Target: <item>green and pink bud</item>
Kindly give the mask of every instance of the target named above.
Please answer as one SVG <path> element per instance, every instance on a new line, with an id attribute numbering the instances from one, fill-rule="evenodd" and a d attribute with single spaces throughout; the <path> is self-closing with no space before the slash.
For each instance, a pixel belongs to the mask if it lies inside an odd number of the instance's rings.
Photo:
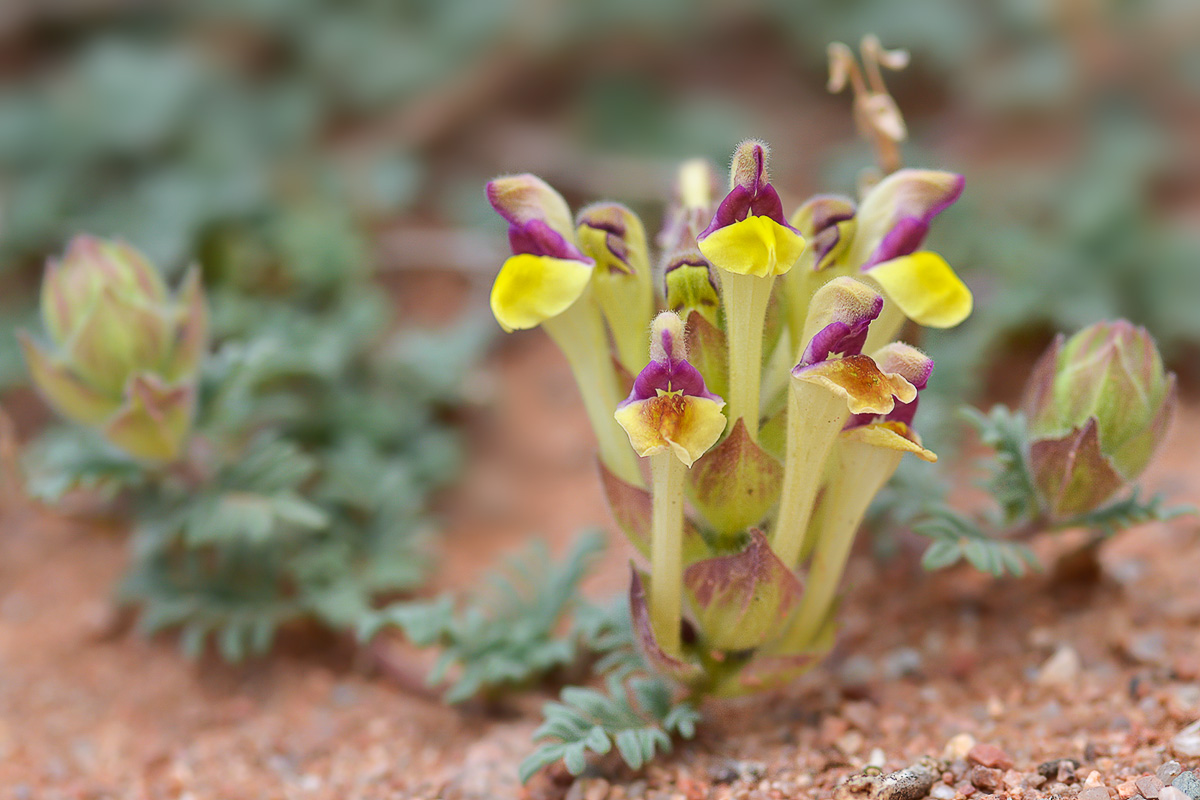
<path id="1" fill-rule="evenodd" d="M 1123 320 L 1093 324 L 1066 340 L 1060 335 L 1035 367 L 1026 389 L 1023 408 L 1028 421 L 1029 465 L 1047 513 L 1060 519 L 1096 509 L 1141 476 L 1165 435 L 1177 402 L 1175 374 L 1167 372 L 1152 337 L 1145 329 Z"/>
<path id="2" fill-rule="evenodd" d="M 41 310 L 50 346 L 45 348 L 23 333 L 20 337 L 33 382 L 45 399 L 65 418 L 97 429 L 112 443 L 136 459 L 153 462 L 170 462 L 180 455 L 191 428 L 198 372 L 208 345 L 208 312 L 198 270 L 190 271 L 177 295 L 172 298 L 158 273 L 143 255 L 125 243 L 80 235 L 72 241 L 63 259 L 49 262 L 42 287 Z"/>

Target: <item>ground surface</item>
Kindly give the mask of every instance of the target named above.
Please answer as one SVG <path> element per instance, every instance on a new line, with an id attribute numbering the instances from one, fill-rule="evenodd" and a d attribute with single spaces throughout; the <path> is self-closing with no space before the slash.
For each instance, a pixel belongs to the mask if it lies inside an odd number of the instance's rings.
<path id="1" fill-rule="evenodd" d="M 941 759 L 932 796 L 1067 796 L 1185 800 L 1190 784 L 1169 764 L 1162 775 L 1186 791 L 1176 796 L 1146 777 L 1176 757 L 1184 770 L 1200 766 L 1200 737 L 1178 736 L 1200 713 L 1200 536 L 1193 520 L 1129 531 L 1103 550 L 1104 578 L 1090 588 L 1066 585 L 1049 576 L 994 582 L 962 569 L 926 576 L 905 556 L 881 567 L 864 554 L 851 566 L 843 633 L 835 656 L 793 687 L 769 696 L 709 706 L 700 736 L 640 776 L 606 762 L 572 787 L 542 775 L 526 792 L 535 797 L 605 798 L 828 797 L 842 780 L 874 762 L 890 773 L 925 758 Z M 27 510 L 9 510 L 0 529 L 0 798 L 295 798 L 520 797 L 514 774 L 545 694 L 516 699 L 506 713 L 444 708 L 430 695 L 373 673 L 345 642 L 299 631 L 269 660 L 240 668 L 183 661 L 170 638 L 151 641 L 113 630 L 105 599 L 123 566 L 123 534 L 117 529 Z M 486 403 L 470 424 L 472 454 L 463 485 L 444 500 L 446 560 L 438 586 L 463 585 L 530 533 L 545 534 L 560 548 L 580 526 L 608 520 L 588 453 L 589 432 L 566 370 L 540 333 L 506 340 L 475 387 Z M 1200 499 L 1200 407 L 1186 407 L 1147 483 L 1179 500 Z M 606 568 L 589 589 L 600 596 L 623 588 L 627 552 L 614 533 Z M 876 789 L 876 796 L 906 800 L 888 784 Z M 1048 558 L 1063 542 L 1040 542 Z M 1042 767 L 1045 762 L 1065 757 L 1079 763 Z"/>

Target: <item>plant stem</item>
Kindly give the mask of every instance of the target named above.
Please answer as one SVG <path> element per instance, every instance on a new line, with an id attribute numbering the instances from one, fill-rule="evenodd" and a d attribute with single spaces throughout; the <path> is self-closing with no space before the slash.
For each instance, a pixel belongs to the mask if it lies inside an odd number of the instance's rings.
<path id="1" fill-rule="evenodd" d="M 762 349 L 766 312 L 775 276 L 760 277 L 721 270 L 722 289 L 728 347 L 729 378 L 728 419 L 731 428 L 739 418 L 744 420 L 750 439 L 757 443 L 759 428 Z"/>
<path id="2" fill-rule="evenodd" d="M 856 533 L 871 501 L 895 471 L 904 452 L 852 441 L 843 441 L 839 449 L 837 463 L 831 471 L 818 522 L 820 530 L 801 605 L 789 636 L 793 641 L 809 641 L 820 633 L 831 613 Z"/>
<path id="3" fill-rule="evenodd" d="M 603 320 L 589 289 L 565 313 L 545 321 L 542 326 L 556 343 L 569 363 L 598 443 L 600 458 L 612 473 L 631 485 L 641 487 L 645 485 L 636 456 L 625 433 L 613 416 L 617 405 L 623 398 L 611 356 Z"/>
<path id="4" fill-rule="evenodd" d="M 787 424 L 787 448 L 779 511 L 772 534 L 772 548 L 783 563 L 791 568 L 797 566 L 803 551 L 813 509 L 824 472 L 824 466 L 840 431 L 850 415 L 845 399 L 820 386 L 793 379 L 788 401 Z"/>
<path id="5" fill-rule="evenodd" d="M 685 467 L 671 451 L 650 455 L 653 506 L 652 507 L 651 568 L 649 610 L 656 637 L 663 651 L 677 658 L 681 654 L 682 576 L 683 499 Z"/>

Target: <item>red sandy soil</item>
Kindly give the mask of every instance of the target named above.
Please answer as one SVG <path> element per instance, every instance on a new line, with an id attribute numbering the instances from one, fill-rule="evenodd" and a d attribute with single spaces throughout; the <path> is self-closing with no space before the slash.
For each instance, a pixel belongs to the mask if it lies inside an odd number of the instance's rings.
<path id="1" fill-rule="evenodd" d="M 1084 800 L 1153 798 L 1158 787 L 1131 783 L 1178 755 L 1184 769 L 1196 768 L 1200 758 L 1172 752 L 1172 738 L 1200 715 L 1200 537 L 1195 519 L 1142 526 L 1105 545 L 1102 580 L 1090 586 L 1068 586 L 1048 575 L 997 582 L 961 568 L 926 576 L 908 553 L 882 566 L 863 553 L 851 565 L 841 639 L 834 656 L 795 685 L 769 696 L 709 704 L 699 736 L 638 776 L 606 759 L 580 782 L 553 771 L 521 790 L 514 775 L 549 691 L 513 699 L 505 711 L 443 707 L 434 694 L 402 686 L 374 672 L 347 641 L 307 631 L 294 632 L 270 658 L 241 667 L 183 660 L 169 636 L 148 641 L 114 626 L 106 599 L 122 570 L 126 539 L 120 530 L 27 508 L 8 511 L 0 529 L 0 798 L 212 798 L 493 798 L 521 797 L 618 798 L 828 797 L 839 783 L 873 761 L 886 773 L 931 756 L 948 781 L 934 786 L 934 798 L 1079 796 Z M 629 552 L 611 524 L 594 474 L 588 427 L 564 364 L 540 332 L 507 338 L 472 384 L 486 401 L 470 422 L 471 457 L 462 485 L 444 498 L 444 564 L 435 588 L 463 586 L 531 534 L 546 535 L 559 551 L 577 530 L 594 522 L 608 527 L 613 545 L 590 591 L 600 597 L 623 589 Z M 1185 407 L 1146 484 L 1178 501 L 1200 498 L 1200 406 Z M 1080 766 L 1051 769 L 1049 781 L 1037 774 L 1038 764 L 1057 758 L 1075 758 Z M 1043 539 L 1037 547 L 1049 560 L 1065 546 L 1063 539 Z M 400 651 L 417 673 L 428 656 Z M 1042 667 L 1059 649 L 1058 667 Z"/>

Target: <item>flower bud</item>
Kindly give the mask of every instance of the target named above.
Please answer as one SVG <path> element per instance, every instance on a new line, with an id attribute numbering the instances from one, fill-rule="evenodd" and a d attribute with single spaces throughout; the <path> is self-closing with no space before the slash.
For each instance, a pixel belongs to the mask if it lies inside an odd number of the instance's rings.
<path id="1" fill-rule="evenodd" d="M 1100 505 L 1143 472 L 1164 436 L 1176 403 L 1175 374 L 1166 372 L 1156 345 L 1147 331 L 1124 320 L 1092 324 L 1065 341 L 1061 335 L 1037 364 L 1027 386 L 1023 406 L 1028 422 L 1030 467 L 1049 511 L 1056 516 L 1084 513 Z"/>
<path id="2" fill-rule="evenodd" d="M 620 362 L 627 371 L 634 372 L 644 363 L 645 333 L 654 315 L 654 294 L 647 243 L 644 227 L 638 216 L 625 206 L 614 203 L 601 203 L 587 207 L 579 213 L 576 234 L 582 252 L 596 263 L 592 278 L 593 291 L 612 333 Z"/>
<path id="3" fill-rule="evenodd" d="M 156 270 L 140 253 L 125 243 L 80 236 L 72 241 L 63 260 L 48 264 L 42 290 L 41 305 L 44 324 L 53 347 L 45 350 L 23 333 L 22 343 L 33 382 L 51 405 L 66 418 L 99 429 L 111 443 L 138 459 L 167 462 L 178 456 L 190 428 L 198 368 L 207 346 L 208 315 L 198 271 L 190 272 L 177 296 L 172 299 Z"/>
<path id="4" fill-rule="evenodd" d="M 812 260 L 812 269 L 820 271 L 830 267 L 847 249 L 857 227 L 855 203 L 848 198 L 834 195 L 817 195 L 804 203 L 790 218 L 789 223 L 804 236 L 809 244 L 808 255 Z"/>

